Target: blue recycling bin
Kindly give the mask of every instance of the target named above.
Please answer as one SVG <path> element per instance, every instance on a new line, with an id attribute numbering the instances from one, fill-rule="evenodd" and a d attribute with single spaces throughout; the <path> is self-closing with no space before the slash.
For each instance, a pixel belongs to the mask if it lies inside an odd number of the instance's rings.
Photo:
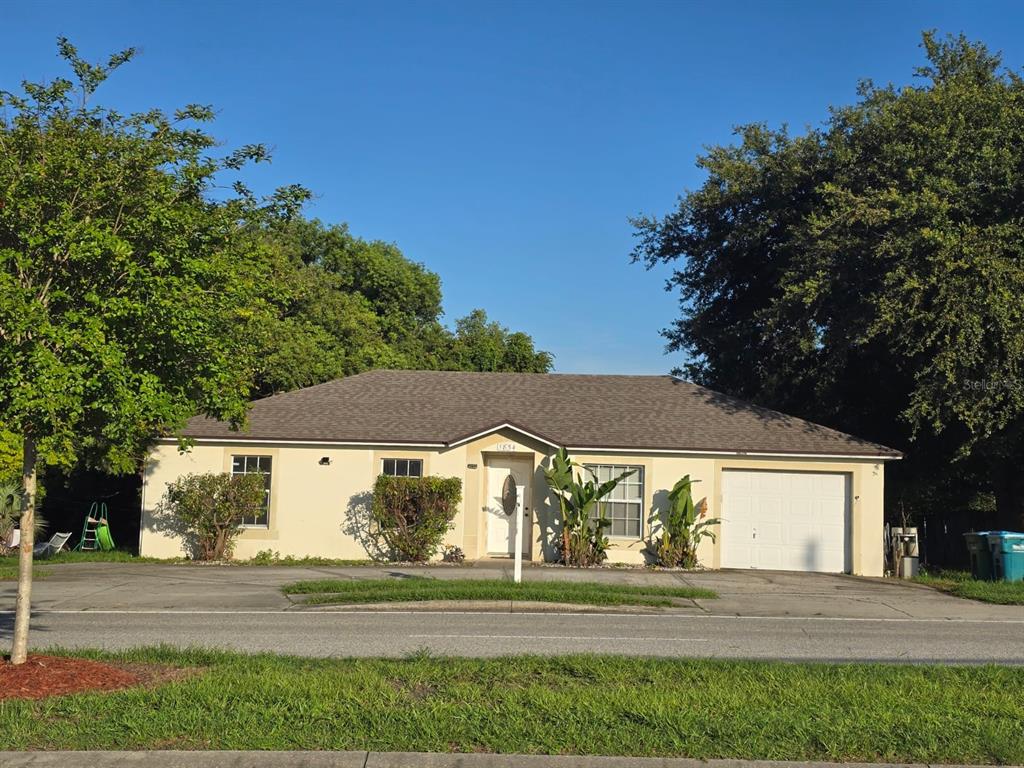
<path id="1" fill-rule="evenodd" d="M 1024 533 L 1003 531 L 992 531 L 987 533 L 987 537 L 992 556 L 994 579 L 1010 582 L 1024 581 Z"/>

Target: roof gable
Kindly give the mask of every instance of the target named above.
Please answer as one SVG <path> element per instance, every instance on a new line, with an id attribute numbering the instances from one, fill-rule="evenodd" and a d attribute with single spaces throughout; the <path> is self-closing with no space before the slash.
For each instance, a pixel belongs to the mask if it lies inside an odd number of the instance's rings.
<path id="1" fill-rule="evenodd" d="M 490 435 L 505 429 L 509 429 L 517 432 L 527 437 L 548 445 L 554 448 L 564 447 L 564 444 L 560 443 L 553 439 L 530 431 L 511 422 L 501 422 L 490 426 L 482 430 L 456 438 L 445 444 L 449 447 L 455 447 L 462 444 L 470 442 L 476 439 Z"/>

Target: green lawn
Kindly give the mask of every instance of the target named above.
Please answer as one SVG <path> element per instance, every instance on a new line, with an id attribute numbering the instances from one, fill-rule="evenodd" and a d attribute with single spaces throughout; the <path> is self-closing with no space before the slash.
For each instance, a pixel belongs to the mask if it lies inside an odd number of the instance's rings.
<path id="1" fill-rule="evenodd" d="M 186 562 L 182 559 L 162 559 L 136 556 L 129 552 L 120 550 L 87 552 L 71 551 L 66 550 L 45 559 L 47 564 L 58 564 L 92 562 L 111 563 L 167 563 Z M 18 554 L 0 557 L 0 567 L 9 566 L 17 567 Z M 36 558 L 36 562 L 42 562 L 43 558 Z"/>
<path id="2" fill-rule="evenodd" d="M 309 595 L 305 602 L 313 604 L 348 604 L 440 600 L 510 600 L 615 606 L 620 605 L 670 606 L 676 598 L 715 598 L 717 594 L 704 588 L 630 586 L 589 582 L 568 582 L 528 581 L 518 584 L 500 579 L 453 579 L 449 580 L 415 577 L 413 578 L 360 580 L 330 579 L 297 582 L 283 587 L 284 593 Z"/>
<path id="3" fill-rule="evenodd" d="M 914 580 L 920 583 L 935 587 L 958 597 L 990 603 L 1010 605 L 1024 605 L 1024 582 L 982 581 L 971 578 L 970 574 L 962 571 L 941 571 L 935 574 L 921 574 Z"/>
<path id="4" fill-rule="evenodd" d="M 16 561 L 13 565 L 9 564 L 0 563 L 0 582 L 7 581 L 17 581 L 18 577 L 18 567 Z M 50 575 L 50 571 L 46 569 L 42 568 L 33 567 L 32 576 L 33 580 L 38 579 L 43 579 Z M 6 558 L 1 559 L 6 561 Z"/>
<path id="5" fill-rule="evenodd" d="M 523 657 L 480 660 L 416 656 L 401 660 L 321 660 L 160 649 L 119 654 L 87 654 L 92 658 L 202 667 L 201 674 L 157 687 L 100 695 L 77 695 L 33 702 L 9 701 L 0 706 L 0 749 L 299 749 L 635 755 L 797 760 L 981 763 L 1024 763 L 1024 670 L 1016 668 L 806 664 L 642 659 L 602 656 Z"/>

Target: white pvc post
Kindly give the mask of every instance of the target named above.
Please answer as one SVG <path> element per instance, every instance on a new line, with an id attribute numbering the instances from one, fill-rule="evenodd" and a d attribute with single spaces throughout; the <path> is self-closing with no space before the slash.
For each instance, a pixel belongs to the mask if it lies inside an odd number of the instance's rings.
<path id="1" fill-rule="evenodd" d="M 514 583 L 521 583 L 522 579 L 522 532 L 524 515 L 523 514 L 524 501 L 522 489 L 517 489 L 519 498 L 515 514 L 517 518 L 515 527 L 514 538 L 514 550 L 515 554 L 514 565 Z"/>

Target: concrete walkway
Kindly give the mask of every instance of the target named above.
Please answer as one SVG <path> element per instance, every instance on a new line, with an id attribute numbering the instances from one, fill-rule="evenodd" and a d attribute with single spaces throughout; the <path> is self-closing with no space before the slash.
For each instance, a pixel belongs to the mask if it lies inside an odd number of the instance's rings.
<path id="1" fill-rule="evenodd" d="M 7 768 L 63 768 L 67 766 L 88 765 L 92 768 L 354 768 L 841 768 L 930 768 L 922 764 L 845 763 L 724 760 L 699 760 L 680 758 L 650 758 L 524 755 L 411 753 L 353 752 L 210 752 L 164 751 L 160 752 L 0 752 L 0 766 Z"/>

